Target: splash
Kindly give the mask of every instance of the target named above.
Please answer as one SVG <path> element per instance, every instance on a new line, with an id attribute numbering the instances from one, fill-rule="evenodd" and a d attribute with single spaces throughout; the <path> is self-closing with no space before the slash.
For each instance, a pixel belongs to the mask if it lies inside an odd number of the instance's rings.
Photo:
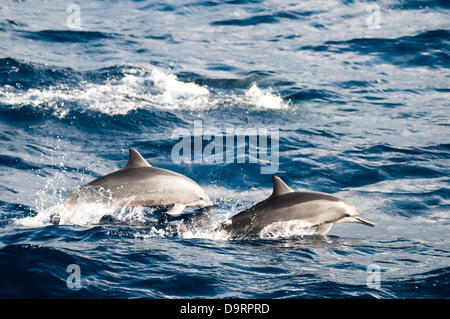
<path id="1" fill-rule="evenodd" d="M 174 236 L 186 239 L 206 239 L 222 241 L 235 239 L 224 231 L 219 229 L 220 225 L 228 219 L 229 213 L 225 214 L 220 212 L 216 212 L 211 214 L 207 223 L 203 225 L 196 225 L 191 222 L 192 214 L 186 214 L 182 219 L 173 221 L 161 221 L 152 211 L 147 208 L 141 207 L 118 207 L 97 203 L 81 203 L 69 209 L 60 211 L 60 225 L 83 226 L 83 227 L 116 225 L 130 227 L 136 230 L 131 233 L 134 238 L 144 240 L 159 237 L 172 237 Z M 314 227 L 309 223 L 298 221 L 289 221 L 287 222 L 276 222 L 264 228 L 258 236 L 244 236 L 244 238 L 251 239 L 277 239 L 313 235 L 316 227 Z M 13 220 L 13 225 L 17 227 L 32 228 L 42 227 L 51 225 L 50 220 L 50 216 L 57 207 L 53 207 L 42 211 L 36 215 Z M 115 232 L 123 232 L 123 230 L 108 229 L 107 233 L 113 235 L 119 235 Z M 130 232 L 126 232 L 128 237 Z"/>
<path id="2" fill-rule="evenodd" d="M 13 220 L 15 225 L 21 227 L 30 228 L 41 227 L 51 225 L 50 218 L 54 211 L 57 209 L 60 215 L 59 225 L 65 225 L 88 226 L 103 224 L 108 223 L 103 220 L 105 220 L 132 226 L 135 225 L 142 225 L 149 221 L 144 207 L 120 207 L 99 203 L 80 203 L 68 209 L 62 209 L 57 205 L 40 211 L 34 216 L 30 216 Z"/>

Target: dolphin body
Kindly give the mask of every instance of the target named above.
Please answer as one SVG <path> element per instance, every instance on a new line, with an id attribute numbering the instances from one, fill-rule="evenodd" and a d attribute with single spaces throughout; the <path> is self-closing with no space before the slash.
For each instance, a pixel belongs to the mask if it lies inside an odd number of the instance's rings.
<path id="1" fill-rule="evenodd" d="M 53 213 L 50 218 L 52 224 L 59 224 L 60 218 L 60 212 L 64 209 L 68 209 L 79 203 L 98 203 L 111 204 L 117 206 L 132 206 L 157 207 L 174 206 L 167 213 L 171 215 L 180 215 L 186 207 L 200 206 L 198 207 L 210 206 L 213 204 L 206 192 L 197 183 L 185 176 L 171 171 L 159 168 L 152 167 L 135 149 L 129 148 L 130 157 L 127 165 L 121 169 L 97 179 L 81 187 L 67 197 Z"/>
<path id="2" fill-rule="evenodd" d="M 252 207 L 235 215 L 230 220 L 223 223 L 218 229 L 228 232 L 230 236 L 235 237 L 258 234 L 266 227 L 278 223 L 293 221 L 300 221 L 312 228 L 317 226 L 314 235 L 326 235 L 334 224 L 349 222 L 358 223 L 374 227 L 374 223 L 362 219 L 354 206 L 339 198 L 327 194 L 306 192 L 295 192 L 284 183 L 280 178 L 273 176 L 273 192 L 271 196 L 265 200 L 256 204 Z"/>

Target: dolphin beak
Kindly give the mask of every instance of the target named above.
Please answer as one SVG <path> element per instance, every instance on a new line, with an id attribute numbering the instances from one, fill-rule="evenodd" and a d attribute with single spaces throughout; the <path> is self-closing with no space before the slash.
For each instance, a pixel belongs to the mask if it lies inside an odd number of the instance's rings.
<path id="1" fill-rule="evenodd" d="M 352 217 L 358 221 L 356 222 L 369 226 L 374 227 L 375 225 L 375 224 L 364 219 L 358 216 L 357 217 L 355 216 L 356 217 Z"/>
<path id="2" fill-rule="evenodd" d="M 214 204 L 209 197 L 202 199 L 199 204 L 200 207 L 204 207 L 213 206 Z"/>
<path id="3" fill-rule="evenodd" d="M 205 207 L 206 206 L 213 206 L 214 204 L 214 202 L 209 199 L 207 200 L 206 201 Z"/>

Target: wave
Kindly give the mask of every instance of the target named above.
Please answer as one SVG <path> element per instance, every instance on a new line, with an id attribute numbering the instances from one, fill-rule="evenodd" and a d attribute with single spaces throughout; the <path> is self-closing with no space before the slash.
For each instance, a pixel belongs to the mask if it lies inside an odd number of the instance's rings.
<path id="1" fill-rule="evenodd" d="M 242 93 L 217 91 L 193 82 L 185 82 L 181 80 L 174 74 L 164 72 L 156 68 L 150 69 L 131 67 L 113 67 L 103 70 L 81 74 L 70 70 L 61 70 L 24 63 L 19 63 L 12 59 L 2 59 L 0 63 L 0 70 L 7 76 L 4 87 L 0 87 L 0 104 L 17 108 L 28 106 L 39 109 L 52 111 L 53 115 L 63 119 L 71 110 L 78 109 L 82 111 L 95 111 L 110 115 L 126 114 L 134 110 L 144 109 L 175 110 L 192 110 L 197 111 L 218 108 L 224 105 L 260 109 L 280 109 L 288 107 L 288 103 L 283 100 L 279 95 L 273 93 L 268 90 L 259 88 L 256 83 Z"/>
<path id="2" fill-rule="evenodd" d="M 425 8 L 435 8 L 450 9 L 450 4 L 448 1 L 442 0 L 423 0 L 421 1 L 401 1 L 401 2 L 397 4 L 393 4 L 392 7 L 393 9 L 410 10 L 417 10 Z"/>
<path id="3" fill-rule="evenodd" d="M 253 26 L 263 24 L 270 24 L 277 23 L 283 20 L 297 20 L 319 13 L 319 11 L 308 11 L 304 12 L 290 11 L 281 11 L 269 14 L 259 15 L 255 15 L 247 18 L 239 19 L 218 20 L 210 23 L 210 25 L 215 26 L 238 26 L 242 27 L 247 26 Z"/>
<path id="4" fill-rule="evenodd" d="M 326 41 L 324 44 L 316 46 L 302 46 L 299 50 L 326 51 L 334 53 L 339 53 L 354 52 L 366 56 L 377 57 L 383 61 L 397 66 L 408 67 L 448 68 L 450 64 L 450 56 L 447 50 L 445 50 L 450 36 L 450 31 L 438 29 L 424 32 L 413 36 L 404 36 L 396 38 L 359 38 L 343 41 Z"/>
<path id="5" fill-rule="evenodd" d="M 112 38 L 112 36 L 105 33 L 100 32 L 96 31 L 87 31 L 65 30 L 43 30 L 34 32 L 28 31 L 21 31 L 22 37 L 29 39 L 50 42 L 60 42 L 77 43 L 81 43 L 103 39 Z"/>

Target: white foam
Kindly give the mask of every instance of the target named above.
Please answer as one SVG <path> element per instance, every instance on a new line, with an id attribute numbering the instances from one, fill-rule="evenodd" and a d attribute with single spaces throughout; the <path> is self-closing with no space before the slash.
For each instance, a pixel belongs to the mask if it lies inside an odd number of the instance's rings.
<path id="1" fill-rule="evenodd" d="M 19 227 L 30 228 L 34 228 L 43 227 L 51 224 L 50 221 L 50 217 L 52 210 L 43 210 L 45 211 L 38 212 L 38 214 L 34 216 L 27 217 L 14 219 L 13 222 L 14 226 Z"/>
<path id="2" fill-rule="evenodd" d="M 260 89 L 255 83 L 243 94 L 216 92 L 212 93 L 207 87 L 193 83 L 180 81 L 176 75 L 164 72 L 155 68 L 151 70 L 141 69 L 124 69 L 122 78 L 109 80 L 104 83 L 81 82 L 78 87 L 69 87 L 63 84 L 41 89 L 31 88 L 24 91 L 8 85 L 0 88 L 0 103 L 17 107 L 25 105 L 30 105 L 36 108 L 53 111 L 53 115 L 63 119 L 69 112 L 71 107 L 75 106 L 87 110 L 92 110 L 111 115 L 126 114 L 131 111 L 142 109 L 155 109 L 174 110 L 178 109 L 197 110 L 212 109 L 223 105 L 255 108 L 260 109 L 282 109 L 288 106 L 281 97 L 268 91 Z"/>
<path id="3" fill-rule="evenodd" d="M 199 102 L 207 102 L 207 100 L 201 98 L 209 96 L 210 91 L 205 87 L 200 86 L 193 83 L 186 83 L 178 80 L 176 76 L 172 74 L 166 74 L 159 70 L 153 69 L 151 73 L 151 78 L 154 82 L 154 86 L 160 89 L 162 93 L 162 102 L 169 105 L 179 103 L 179 99 L 191 100 L 191 103 L 196 104 Z"/>
<path id="4" fill-rule="evenodd" d="M 188 230 L 180 233 L 180 237 L 187 239 L 202 239 L 221 240 L 226 240 L 230 239 L 230 235 L 223 231 L 212 230 L 198 229 L 196 230 Z"/>
<path id="5" fill-rule="evenodd" d="M 288 104 L 284 102 L 282 98 L 279 96 L 269 92 L 261 90 L 255 83 L 250 88 L 245 94 L 246 98 L 247 98 L 249 103 L 261 109 L 282 109 L 288 107 Z"/>
<path id="6" fill-rule="evenodd" d="M 195 109 L 203 107 L 207 107 L 209 92 L 207 88 L 195 84 L 179 81 L 175 75 L 165 73 L 154 68 L 150 73 L 144 70 L 133 70 L 120 79 L 113 79 L 104 84 L 90 83 L 81 83 L 79 88 L 70 88 L 65 85 L 53 86 L 43 89 L 32 88 L 25 91 L 17 90 L 10 86 L 0 88 L 0 103 L 17 106 L 28 105 L 38 108 L 54 110 L 54 115 L 64 118 L 69 111 L 67 104 L 75 102 L 85 108 L 112 115 L 125 114 L 133 110 L 149 108 L 175 109 L 180 108 Z"/>
<path id="7" fill-rule="evenodd" d="M 316 228 L 310 223 L 299 220 L 291 220 L 284 222 L 276 222 L 269 225 L 264 228 L 260 233 L 260 238 L 285 238 L 297 236 L 311 235 L 315 233 Z"/>

